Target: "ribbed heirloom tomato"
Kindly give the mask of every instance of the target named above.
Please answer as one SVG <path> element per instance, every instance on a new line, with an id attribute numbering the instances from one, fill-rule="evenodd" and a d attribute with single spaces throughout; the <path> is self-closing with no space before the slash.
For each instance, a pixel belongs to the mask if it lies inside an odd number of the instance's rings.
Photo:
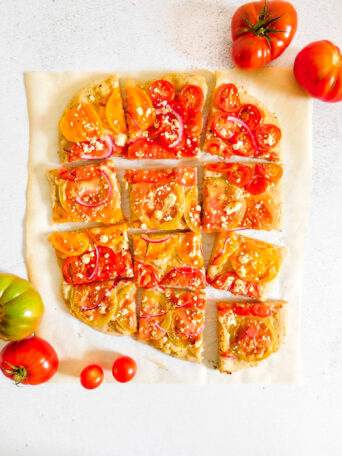
<path id="1" fill-rule="evenodd" d="M 235 64 L 242 69 L 247 70 L 253 70 L 264 66 L 281 55 L 290 44 L 294 36 L 297 29 L 297 14 L 295 9 L 290 2 L 276 0 L 267 2 L 266 1 L 255 1 L 246 4 L 237 9 L 232 18 L 231 25 L 231 30 L 233 42 L 232 51 L 232 57 Z"/>

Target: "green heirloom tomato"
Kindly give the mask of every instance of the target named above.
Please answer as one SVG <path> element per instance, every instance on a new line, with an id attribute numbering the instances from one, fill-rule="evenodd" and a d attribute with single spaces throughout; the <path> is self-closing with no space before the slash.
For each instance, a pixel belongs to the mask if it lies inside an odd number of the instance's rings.
<path id="1" fill-rule="evenodd" d="M 11 274 L 4 273 L 0 275 L 0 338 L 6 340 L 20 340 L 32 334 L 37 329 L 44 311 L 44 306 L 39 294 L 28 281 Z"/>

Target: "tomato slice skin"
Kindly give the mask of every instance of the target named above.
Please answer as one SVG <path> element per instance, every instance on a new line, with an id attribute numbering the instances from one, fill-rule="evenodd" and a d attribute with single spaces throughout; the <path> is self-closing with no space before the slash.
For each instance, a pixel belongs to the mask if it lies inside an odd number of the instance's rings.
<path id="1" fill-rule="evenodd" d="M 251 104 L 246 104 L 240 107 L 238 114 L 238 117 L 246 123 L 253 131 L 260 124 L 261 120 L 261 114 L 258 108 L 255 106 Z"/>
<path id="2" fill-rule="evenodd" d="M 162 101 L 166 101 L 169 102 L 174 100 L 175 96 L 175 89 L 174 85 L 170 82 L 169 81 L 160 79 L 161 80 L 154 81 L 151 85 L 149 89 L 149 94 L 151 99 L 154 104 Z"/>
<path id="3" fill-rule="evenodd" d="M 268 181 L 263 177 L 259 176 L 254 176 L 245 187 L 246 190 L 250 193 L 254 195 L 257 195 L 263 193 L 267 190 L 268 185 Z"/>
<path id="4" fill-rule="evenodd" d="M 278 182 L 281 178 L 283 174 L 283 167 L 277 164 L 273 164 L 269 163 L 271 164 L 256 164 L 255 169 L 256 174 L 266 179 L 270 182 L 274 183 Z"/>
<path id="5" fill-rule="evenodd" d="M 255 134 L 256 140 L 260 149 L 267 150 L 276 146 L 279 142 L 281 138 L 281 130 L 276 126 L 272 124 L 264 124 L 256 128 Z"/>
<path id="6" fill-rule="evenodd" d="M 103 369 L 98 365 L 93 364 L 88 366 L 83 369 L 80 375 L 80 381 L 82 386 L 87 389 L 94 389 L 98 387 L 102 384 L 104 377 Z"/>
<path id="7" fill-rule="evenodd" d="M 240 101 L 239 92 L 237 88 L 234 84 L 223 84 L 217 88 L 215 92 L 214 99 L 215 105 L 221 110 L 225 112 L 230 112 L 230 113 L 239 111 L 240 105 Z"/>
<path id="8" fill-rule="evenodd" d="M 203 146 L 203 150 L 213 155 L 216 155 L 221 156 L 225 158 L 230 158 L 233 154 L 233 152 L 231 144 L 224 142 L 222 139 L 218 138 L 211 138 L 207 140 L 206 140 Z"/>
<path id="9" fill-rule="evenodd" d="M 181 91 L 178 96 L 179 100 L 185 105 L 188 113 L 192 114 L 197 113 L 202 110 L 204 102 L 204 95 L 202 90 L 199 86 L 193 85 L 186 85 Z"/>
<path id="10" fill-rule="evenodd" d="M 227 174 L 228 179 L 230 183 L 239 187 L 244 187 L 251 181 L 253 173 L 253 171 L 251 167 L 247 165 L 239 164 L 232 164 L 232 165 L 228 171 Z"/>
<path id="11" fill-rule="evenodd" d="M 221 112 L 214 117 L 212 121 L 211 127 L 213 131 L 220 139 L 225 140 L 232 140 L 237 134 L 241 132 L 241 127 L 237 123 L 227 118 L 232 116 L 230 113 Z"/>

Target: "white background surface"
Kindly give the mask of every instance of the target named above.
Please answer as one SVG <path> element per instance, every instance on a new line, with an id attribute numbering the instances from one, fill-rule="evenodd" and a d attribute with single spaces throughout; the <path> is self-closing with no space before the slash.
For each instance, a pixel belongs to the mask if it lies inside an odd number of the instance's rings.
<path id="1" fill-rule="evenodd" d="M 313 126 L 313 184 L 311 214 L 306 249 L 306 263 L 303 289 L 301 350 L 303 369 L 303 384 L 299 386 L 229 386 L 123 385 L 109 384 L 89 393 L 78 385 L 47 385 L 36 388 L 17 388 L 0 376 L 0 456 L 25 455 L 102 455 L 115 454 L 151 456 L 162 454 L 166 456 L 246 454 L 263 455 L 340 455 L 342 451 L 341 423 L 342 419 L 342 302 L 341 193 L 342 104 L 332 105 L 315 102 Z M 26 166 L 28 143 L 28 125 L 22 72 L 29 70 L 154 69 L 231 66 L 229 18 L 240 1 L 149 0 L 121 1 L 1 0 L 0 29 L 0 123 L 1 139 L 0 198 L 1 269 L 21 275 L 26 274 L 23 256 L 23 220 L 25 212 Z M 275 64 L 290 65 L 299 49 L 310 41 L 326 38 L 342 45 L 342 4 L 340 0 L 294 0 L 299 16 L 299 29 L 292 46 Z"/>

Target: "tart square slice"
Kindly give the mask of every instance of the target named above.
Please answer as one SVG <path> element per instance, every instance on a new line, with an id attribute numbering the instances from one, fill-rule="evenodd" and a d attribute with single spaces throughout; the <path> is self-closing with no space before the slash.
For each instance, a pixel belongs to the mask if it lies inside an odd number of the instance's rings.
<path id="1" fill-rule="evenodd" d="M 216 71 L 216 84 L 207 123 L 206 135 L 203 150 L 211 154 L 229 158 L 234 155 L 276 161 L 281 160 L 282 150 L 282 132 L 277 117 L 272 113 L 258 100 L 244 90 L 242 86 L 232 81 L 226 72 Z"/>
<path id="2" fill-rule="evenodd" d="M 108 160 L 100 163 L 88 165 L 78 166 L 68 168 L 63 166 L 62 168 L 48 171 L 48 178 L 50 185 L 50 191 L 53 214 L 53 222 L 57 223 L 74 222 L 100 222 L 106 224 L 121 222 L 124 218 L 121 208 L 121 197 L 120 190 L 116 175 L 116 170 L 112 161 Z"/>
<path id="3" fill-rule="evenodd" d="M 286 322 L 285 313 L 286 301 L 244 302 L 241 301 L 237 302 L 217 302 L 218 318 L 218 339 L 219 361 L 219 368 L 221 372 L 232 373 L 245 368 L 254 367 L 267 358 L 273 353 L 277 352 L 284 341 L 286 332 Z"/>
<path id="4" fill-rule="evenodd" d="M 169 289 L 164 289 L 154 290 L 143 290 L 139 323 L 139 331 L 138 340 L 149 344 L 159 349 L 165 353 L 189 361 L 200 362 L 202 358 L 203 346 L 203 335 L 205 316 L 206 295 L 204 291 L 192 291 Z"/>
<path id="5" fill-rule="evenodd" d="M 136 301 L 136 288 L 133 279 L 123 279 L 119 280 L 112 280 L 100 282 L 94 282 L 86 284 L 73 285 L 63 282 L 62 287 L 62 293 L 71 314 L 84 323 L 97 330 L 114 335 L 129 335 L 137 332 Z"/>
<path id="6" fill-rule="evenodd" d="M 127 128 L 120 89 L 118 75 L 115 74 L 104 80 L 92 82 L 75 94 L 66 107 L 59 123 L 59 156 L 62 163 L 88 160 L 105 159 L 110 157 L 123 155 L 127 139 Z"/>
<path id="7" fill-rule="evenodd" d="M 61 232 L 54 232 L 49 239 L 55 249 L 57 258 L 62 270 L 64 281 L 70 284 L 84 284 L 99 281 L 105 281 L 110 279 L 125 278 L 133 278 L 133 269 L 126 224 L 120 224 L 75 231 Z"/>
<path id="8" fill-rule="evenodd" d="M 280 230 L 282 226 L 282 179 L 283 169 L 282 165 L 274 163 L 204 163 L 203 201 L 203 229 L 208 232 L 220 232 L 238 228 L 248 228 L 260 230 Z"/>
<path id="9" fill-rule="evenodd" d="M 130 141 L 128 147 L 127 158 L 132 159 L 169 159 L 197 157 L 199 153 L 199 145 L 202 128 L 202 111 L 207 92 L 207 85 L 204 77 L 196 74 L 167 74 L 160 79 L 147 81 L 140 81 L 127 78 L 125 86 L 127 110 L 127 119 Z"/>
<path id="10" fill-rule="evenodd" d="M 188 229 L 197 232 L 200 230 L 200 219 L 201 207 L 199 204 L 197 184 L 197 168 L 182 167 L 173 169 L 153 169 L 127 170 L 125 177 L 128 184 L 130 200 L 130 227 L 152 230 L 165 230 Z"/>
<path id="11" fill-rule="evenodd" d="M 205 289 L 206 285 L 205 270 L 203 264 L 203 257 L 201 237 L 199 233 L 187 232 L 185 233 L 161 234 L 152 234 L 134 235 L 133 240 L 134 262 L 134 273 L 137 286 L 144 288 L 173 287 L 178 288 L 201 289 Z"/>
<path id="12" fill-rule="evenodd" d="M 278 246 L 256 239 L 240 235 L 235 232 L 225 232 L 219 234 L 213 249 L 207 273 L 208 283 L 215 288 L 225 290 L 230 292 L 234 295 L 239 295 L 256 299 L 265 299 L 270 291 L 278 274 L 287 252 L 286 248 Z"/>

